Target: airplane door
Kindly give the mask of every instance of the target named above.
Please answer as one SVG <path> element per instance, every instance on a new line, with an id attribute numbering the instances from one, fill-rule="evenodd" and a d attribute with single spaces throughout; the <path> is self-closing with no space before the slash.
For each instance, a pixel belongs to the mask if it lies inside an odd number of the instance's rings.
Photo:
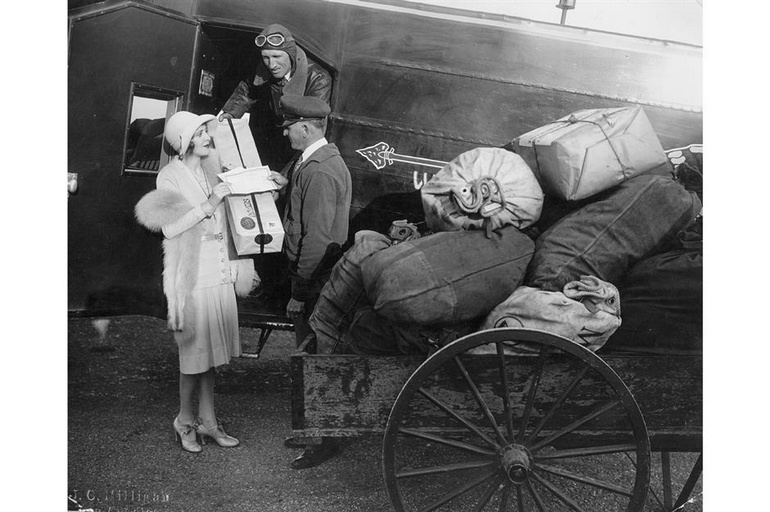
<path id="1" fill-rule="evenodd" d="M 144 117 L 136 112 L 146 99 L 156 99 L 170 111 L 187 108 L 199 26 L 195 20 L 151 6 L 126 2 L 99 8 L 100 4 L 70 16 L 68 86 L 68 173 L 77 173 L 77 191 L 68 197 L 68 308 L 71 315 L 141 314 L 165 316 L 161 281 L 162 269 L 161 238 L 138 225 L 134 218 L 133 208 L 142 195 L 155 188 L 155 174 L 164 161 L 156 157 L 137 157 L 130 161 L 127 153 L 138 154 L 127 134 L 133 117 L 140 117 L 143 131 L 159 145 L 163 131 L 152 133 L 154 113 Z"/>

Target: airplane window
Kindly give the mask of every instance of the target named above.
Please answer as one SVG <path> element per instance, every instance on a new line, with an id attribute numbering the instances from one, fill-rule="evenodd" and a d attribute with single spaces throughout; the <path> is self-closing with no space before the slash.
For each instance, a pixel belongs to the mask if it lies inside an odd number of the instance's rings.
<path id="1" fill-rule="evenodd" d="M 132 83 L 128 118 L 126 130 L 124 156 L 124 174 L 144 174 L 155 175 L 169 160 L 169 154 L 164 150 L 163 133 L 165 122 L 168 118 L 180 109 L 183 96 L 181 92 L 140 84 Z"/>

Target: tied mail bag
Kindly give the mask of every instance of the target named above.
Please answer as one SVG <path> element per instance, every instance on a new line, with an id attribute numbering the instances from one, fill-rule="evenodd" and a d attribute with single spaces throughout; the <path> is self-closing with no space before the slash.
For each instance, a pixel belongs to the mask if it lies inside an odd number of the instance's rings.
<path id="1" fill-rule="evenodd" d="M 633 107 L 581 110 L 513 139 L 513 147 L 525 160 L 538 178 L 546 193 L 570 201 L 583 199 L 610 188 L 668 162 L 666 154 L 643 109 L 639 106 Z"/>
<path id="2" fill-rule="evenodd" d="M 680 234 L 678 241 L 667 251 L 644 259 L 627 273 L 618 287 L 623 298 L 623 323 L 609 341 L 606 347 L 617 350 L 668 353 L 702 351 L 703 329 L 703 218 L 699 217 Z"/>
<path id="3" fill-rule="evenodd" d="M 597 195 L 591 202 L 563 217 L 537 238 L 535 250 L 524 281 L 525 285 L 551 291 L 559 291 L 569 282 L 579 279 L 583 275 L 591 275 L 615 284 L 639 261 L 665 249 L 700 213 L 702 205 L 696 194 L 687 190 L 671 178 L 649 174 L 636 177 L 612 189 Z"/>
<path id="4" fill-rule="evenodd" d="M 363 262 L 362 270 L 365 292 L 376 313 L 389 321 L 420 325 L 453 324 L 485 315 L 508 296 L 521 282 L 534 250 L 534 243 L 515 227 L 507 226 L 495 232 L 488 239 L 484 231 L 474 230 L 449 231 L 437 233 L 397 244 L 377 252 Z"/>
<path id="5" fill-rule="evenodd" d="M 517 288 L 508 298 L 493 309 L 483 322 L 481 329 L 503 328 L 510 327 L 535 329 L 561 335 L 594 352 L 603 346 L 621 324 L 620 309 L 620 297 L 617 289 L 611 284 L 600 280 L 593 276 L 581 276 L 579 280 L 568 283 L 562 291 L 550 291 L 524 286 Z M 518 344 L 516 353 L 537 353 L 539 349 L 528 344 Z M 485 349 L 493 353 L 494 345 Z"/>
<path id="6" fill-rule="evenodd" d="M 309 323 L 316 335 L 318 353 L 332 353 L 351 323 L 353 316 L 361 304 L 367 303 L 364 288 L 361 266 L 364 261 L 379 251 L 392 246 L 389 237 L 373 231 L 363 230 L 355 233 L 353 246 L 347 250 L 333 268 L 330 277 L 323 287 L 315 307 L 309 319 Z"/>
<path id="7" fill-rule="evenodd" d="M 496 148 L 476 148 L 460 155 L 446 165 L 421 188 L 421 197 L 427 225 L 432 231 L 451 231 L 463 229 L 486 229 L 490 231 L 509 224 L 522 230 L 539 219 L 543 201 L 543 192 L 531 169 L 520 156 L 504 149 Z"/>

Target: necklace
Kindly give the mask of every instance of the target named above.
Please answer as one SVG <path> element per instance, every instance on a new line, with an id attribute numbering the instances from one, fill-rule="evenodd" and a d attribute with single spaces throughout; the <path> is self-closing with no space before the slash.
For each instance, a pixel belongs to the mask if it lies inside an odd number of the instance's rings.
<path id="1" fill-rule="evenodd" d="M 193 170 L 193 174 L 198 184 L 201 188 L 205 194 L 207 199 L 210 196 L 211 192 L 209 185 L 204 173 L 200 167 Z"/>
<path id="2" fill-rule="evenodd" d="M 199 186 L 203 191 L 207 199 L 211 194 L 211 190 L 205 175 L 201 167 L 197 167 L 193 172 L 195 179 Z M 216 210 L 212 213 L 212 217 L 216 223 L 218 218 L 217 214 Z"/>

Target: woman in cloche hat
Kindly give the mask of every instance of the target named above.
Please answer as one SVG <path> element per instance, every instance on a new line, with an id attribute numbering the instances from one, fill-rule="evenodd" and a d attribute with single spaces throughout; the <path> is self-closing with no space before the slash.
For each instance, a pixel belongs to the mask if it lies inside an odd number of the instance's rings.
<path id="1" fill-rule="evenodd" d="M 183 110 L 173 115 L 166 123 L 164 137 L 177 156 L 157 174 L 156 187 L 139 201 L 135 210 L 137 220 L 150 230 L 163 233 L 163 288 L 168 304 L 168 323 L 178 344 L 180 375 L 180 408 L 173 424 L 175 435 L 184 450 L 196 453 L 202 451 L 198 439 L 212 438 L 220 447 L 236 447 L 240 441 L 226 433 L 217 419 L 214 408 L 214 382 L 215 368 L 240 355 L 240 346 L 236 295 L 245 296 L 260 282 L 251 258 L 238 258 L 231 248 L 223 199 L 232 193 L 227 183 L 217 181 L 220 165 L 207 124 L 216 118 L 211 115 L 197 115 Z M 194 397 L 197 389 L 198 411 L 194 411 Z"/>

